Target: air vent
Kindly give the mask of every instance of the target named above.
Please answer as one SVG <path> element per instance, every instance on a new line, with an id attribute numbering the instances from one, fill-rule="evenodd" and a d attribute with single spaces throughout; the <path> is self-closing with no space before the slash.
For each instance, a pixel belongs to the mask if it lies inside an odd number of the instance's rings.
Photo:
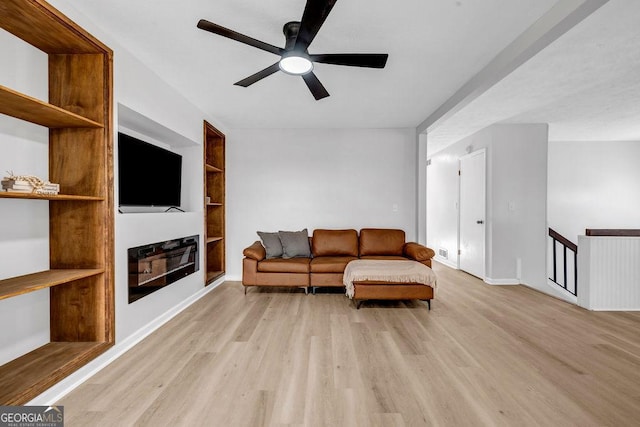
<path id="1" fill-rule="evenodd" d="M 438 252 L 440 256 L 446 259 L 448 259 L 448 250 L 443 248 L 439 248 Z"/>

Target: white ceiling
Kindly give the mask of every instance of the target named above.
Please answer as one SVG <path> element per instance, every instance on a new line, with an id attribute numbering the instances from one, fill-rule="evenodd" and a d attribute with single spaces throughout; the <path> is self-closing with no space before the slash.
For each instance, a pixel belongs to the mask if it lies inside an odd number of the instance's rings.
<path id="1" fill-rule="evenodd" d="M 339 0 L 309 49 L 310 53 L 389 53 L 389 61 L 383 70 L 316 64 L 315 73 L 332 96 L 316 102 L 301 79 L 279 72 L 245 89 L 232 84 L 276 62 L 279 57 L 196 28 L 197 21 L 202 18 L 277 46 L 284 46 L 283 23 L 300 19 L 306 0 L 154 0 L 86 0 L 72 4 L 223 126 L 231 128 L 372 128 L 417 127 L 522 33 L 553 7 L 595 0 L 405 0 L 399 3 L 380 0 Z M 490 89 L 428 132 L 430 153 L 493 123 L 550 123 L 551 140 L 640 140 L 640 0 L 612 0 Z"/>
<path id="2" fill-rule="evenodd" d="M 429 150 L 432 153 L 493 123 L 549 123 L 549 140 L 554 141 L 614 141 L 623 140 L 640 141 L 640 0 L 611 0 L 508 76 L 434 130 L 428 132 Z"/>
<path id="3" fill-rule="evenodd" d="M 309 49 L 310 53 L 389 53 L 389 60 L 384 70 L 316 64 L 315 73 L 332 96 L 316 102 L 301 78 L 277 73 L 245 89 L 232 84 L 276 62 L 278 57 L 267 52 L 197 29 L 196 22 L 202 18 L 277 46 L 284 46 L 283 23 L 301 18 L 307 0 L 186 0 L 86 0 L 73 3 L 73 7 L 86 15 L 202 109 L 229 128 L 330 128 L 343 127 L 364 128 L 415 127 L 525 29 L 554 5 L 557 0 L 406 0 L 399 2 L 380 0 L 339 0 Z"/>

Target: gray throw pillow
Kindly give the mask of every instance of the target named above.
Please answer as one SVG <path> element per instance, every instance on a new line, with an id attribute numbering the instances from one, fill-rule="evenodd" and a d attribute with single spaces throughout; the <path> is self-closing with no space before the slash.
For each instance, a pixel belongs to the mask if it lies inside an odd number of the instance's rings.
<path id="1" fill-rule="evenodd" d="M 261 240 L 266 252 L 266 259 L 279 258 L 283 256 L 283 247 L 279 237 L 279 233 L 275 232 L 262 232 L 258 231 L 257 233 Z"/>
<path id="2" fill-rule="evenodd" d="M 311 254 L 309 242 L 308 230 L 306 228 L 298 232 L 284 231 L 279 231 L 279 237 L 282 244 L 283 252 L 282 258 L 295 258 L 300 257 L 309 258 Z"/>

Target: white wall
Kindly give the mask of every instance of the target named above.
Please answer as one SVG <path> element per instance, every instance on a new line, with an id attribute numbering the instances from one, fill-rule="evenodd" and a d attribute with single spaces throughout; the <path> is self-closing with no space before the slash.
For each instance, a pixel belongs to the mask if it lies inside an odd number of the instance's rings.
<path id="1" fill-rule="evenodd" d="M 457 268 L 458 264 L 458 226 L 459 180 L 458 176 L 459 164 L 459 157 L 463 156 L 463 152 L 441 153 L 430 158 L 430 163 L 426 168 L 427 172 L 426 183 L 426 245 L 436 252 L 435 259 L 453 268 Z M 446 258 L 439 255 L 439 250 L 445 250 L 447 254 Z"/>
<path id="2" fill-rule="evenodd" d="M 263 129 L 259 130 L 232 130 L 227 145 L 227 279 L 240 280 L 242 250 L 259 238 L 255 231 L 299 230 L 307 227 L 310 235 L 315 228 L 341 228 L 388 227 L 405 229 L 408 241 L 415 239 L 416 197 L 416 152 L 415 129 L 359 129 L 299 130 Z"/>
<path id="3" fill-rule="evenodd" d="M 546 289 L 546 192 L 547 125 L 495 125 L 484 129 L 433 155 L 427 154 L 432 162 L 427 168 L 427 245 L 438 251 L 439 247 L 447 249 L 450 255 L 447 264 L 457 266 L 459 179 L 458 174 L 459 158 L 468 152 L 483 148 L 487 149 L 487 162 L 486 271 L 486 281 L 490 283 L 523 283 L 539 289 Z"/>
<path id="4" fill-rule="evenodd" d="M 598 142 L 549 142 L 548 177 L 549 185 L 548 210 L 549 226 L 577 244 L 579 235 L 584 235 L 586 228 L 640 228 L 640 192 L 637 187 L 640 182 L 640 169 L 637 164 L 640 157 L 640 141 Z"/>
<path id="5" fill-rule="evenodd" d="M 500 278 L 515 278 L 519 282 L 541 289 L 547 289 L 546 276 L 547 220 L 547 173 L 548 127 L 545 123 L 541 125 L 500 125 L 494 127 L 494 136 L 492 162 L 492 188 L 491 213 L 489 219 L 492 230 L 492 250 L 491 277 Z M 521 272 L 517 271 L 518 259 L 521 263 Z"/>

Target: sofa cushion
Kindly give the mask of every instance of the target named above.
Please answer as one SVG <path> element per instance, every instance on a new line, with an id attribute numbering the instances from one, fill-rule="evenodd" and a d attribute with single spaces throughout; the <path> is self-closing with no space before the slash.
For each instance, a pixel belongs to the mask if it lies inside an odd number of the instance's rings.
<path id="1" fill-rule="evenodd" d="M 352 229 L 346 230 L 336 230 L 316 229 L 313 233 L 312 245 L 311 249 L 314 257 L 332 256 L 347 256 L 358 257 L 358 238 L 357 231 Z"/>
<path id="2" fill-rule="evenodd" d="M 266 259 L 258 263 L 257 268 L 258 272 L 285 273 L 298 273 L 305 274 L 309 273 L 309 268 L 310 258 L 293 258 L 289 259 L 279 258 L 274 259 Z"/>
<path id="3" fill-rule="evenodd" d="M 341 256 L 333 257 L 327 256 L 325 257 L 319 257 L 313 258 L 310 264 L 310 271 L 313 273 L 343 273 L 345 269 L 347 264 L 351 261 L 358 259 L 357 257 L 351 256 Z"/>
<path id="4" fill-rule="evenodd" d="M 406 261 L 408 260 L 406 257 L 394 255 L 376 255 L 372 256 L 363 256 L 359 258 L 361 259 L 376 260 L 402 260 Z"/>
<path id="5" fill-rule="evenodd" d="M 283 253 L 283 247 L 279 237 L 279 233 L 273 232 L 263 232 L 259 231 L 257 232 L 262 242 L 266 252 L 266 259 L 278 258 L 282 257 Z"/>
<path id="6" fill-rule="evenodd" d="M 300 257 L 309 258 L 311 254 L 309 242 L 308 230 L 306 228 L 298 232 L 286 231 L 279 231 L 278 235 L 282 244 L 283 252 L 282 257 L 286 259 Z"/>
<path id="7" fill-rule="evenodd" d="M 364 229 L 360 230 L 359 251 L 360 256 L 390 255 L 397 256 L 402 256 L 405 242 L 405 231 L 397 229 Z"/>

